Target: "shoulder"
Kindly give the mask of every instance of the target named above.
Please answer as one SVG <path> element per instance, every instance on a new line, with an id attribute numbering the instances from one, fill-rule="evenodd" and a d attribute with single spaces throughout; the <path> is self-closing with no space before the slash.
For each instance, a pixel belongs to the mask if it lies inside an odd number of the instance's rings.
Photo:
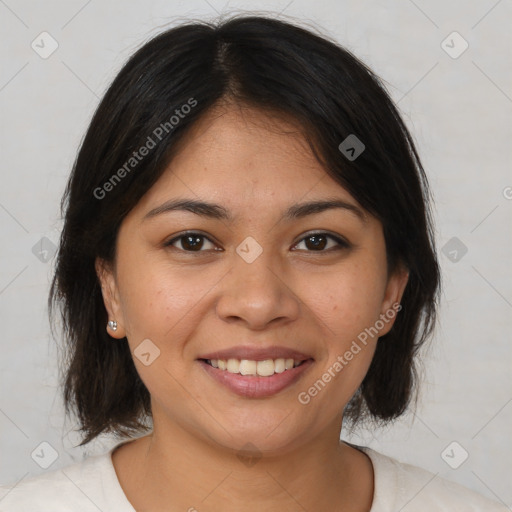
<path id="1" fill-rule="evenodd" d="M 81 462 L 72 464 L 60 469 L 47 472 L 33 477 L 23 478 L 17 482 L 0 486 L 0 512 L 31 512 L 35 510 L 39 512 L 85 512 L 103 510 L 115 510 L 121 512 L 132 512 L 133 510 L 122 491 L 118 482 L 109 452 L 101 455 L 91 456 Z"/>
<path id="2" fill-rule="evenodd" d="M 452 482 L 426 470 L 409 464 L 404 463 L 366 447 L 357 447 L 369 456 L 374 467 L 375 488 L 374 493 L 374 501 L 371 512 L 383 512 L 399 510 L 406 512 L 430 512 L 434 510 L 440 512 L 484 512 L 506 512 L 508 508 L 477 493 L 459 484 Z"/>

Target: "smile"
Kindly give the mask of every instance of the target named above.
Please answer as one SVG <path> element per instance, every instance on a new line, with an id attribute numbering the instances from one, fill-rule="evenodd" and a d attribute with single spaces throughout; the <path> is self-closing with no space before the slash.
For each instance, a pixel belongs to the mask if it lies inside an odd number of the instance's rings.
<path id="1" fill-rule="evenodd" d="M 293 368 L 298 366 L 305 361 L 295 360 L 291 358 L 286 359 L 282 358 L 261 360 L 260 361 L 244 359 L 240 360 L 231 358 L 226 360 L 220 359 L 216 359 L 206 360 L 206 363 L 215 368 L 235 374 L 240 374 L 246 376 L 253 376 L 268 377 L 278 373 L 282 373 Z"/>
<path id="2" fill-rule="evenodd" d="M 255 361 L 257 360 L 237 359 L 197 359 L 201 366 L 214 381 L 238 396 L 246 398 L 266 398 L 275 395 L 296 383 L 305 373 L 313 363 L 313 359 L 299 360 L 279 358 Z"/>

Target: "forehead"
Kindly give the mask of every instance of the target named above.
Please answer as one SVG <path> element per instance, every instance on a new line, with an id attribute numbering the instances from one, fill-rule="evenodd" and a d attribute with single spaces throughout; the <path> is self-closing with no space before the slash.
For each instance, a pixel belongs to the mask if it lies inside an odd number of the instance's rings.
<path id="1" fill-rule="evenodd" d="M 313 154 L 302 132 L 302 127 L 296 122 L 273 113 L 237 105 L 214 107 L 198 121 L 181 142 L 172 160 L 158 181 L 148 192 L 139 206 L 143 207 L 178 196 L 195 196 L 225 204 L 228 209 L 252 208 L 256 205 L 270 207 L 275 204 L 279 207 L 303 199 L 334 195 L 345 200 L 355 201 L 345 189 L 328 175 Z"/>

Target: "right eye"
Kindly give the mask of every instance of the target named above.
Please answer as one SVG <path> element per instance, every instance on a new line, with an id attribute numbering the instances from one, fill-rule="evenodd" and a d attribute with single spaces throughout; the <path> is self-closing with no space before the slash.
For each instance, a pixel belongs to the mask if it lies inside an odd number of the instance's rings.
<path id="1" fill-rule="evenodd" d="M 222 250 L 217 246 L 205 235 L 191 231 L 182 234 L 173 238 L 164 244 L 165 247 L 170 247 L 173 249 L 177 249 L 183 252 L 204 252 L 213 250 L 218 251 Z M 212 246 L 208 248 L 207 243 Z"/>
<path id="2" fill-rule="evenodd" d="M 179 250 L 187 252 L 204 252 L 203 247 L 204 249 L 205 240 L 213 246 L 215 250 L 219 250 L 208 237 L 199 233 L 190 232 L 188 233 L 182 234 L 172 239 L 165 243 L 166 247 L 170 246 Z M 211 248 L 207 249 L 205 250 L 211 250 Z M 177 243 L 180 246 L 176 246 Z"/>

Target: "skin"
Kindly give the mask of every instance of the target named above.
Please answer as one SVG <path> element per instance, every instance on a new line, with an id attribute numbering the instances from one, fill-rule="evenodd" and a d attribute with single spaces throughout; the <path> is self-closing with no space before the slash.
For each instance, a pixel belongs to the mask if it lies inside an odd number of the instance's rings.
<path id="1" fill-rule="evenodd" d="M 343 409 L 366 375 L 379 338 L 390 330 L 394 320 L 387 321 L 380 331 L 306 406 L 297 401 L 298 394 L 309 389 L 346 352 L 357 336 L 400 300 L 409 277 L 404 269 L 388 276 L 385 246 L 381 223 L 362 209 L 355 199 L 326 173 L 314 157 L 295 124 L 261 111 L 229 104 L 212 110 L 195 124 L 163 175 L 125 218 L 119 231 L 114 266 L 98 259 L 96 265 L 109 318 L 117 320 L 118 330 L 107 330 L 113 338 L 127 337 L 132 353 L 142 341 L 149 338 L 161 353 L 148 367 L 134 356 L 137 371 L 151 394 L 154 427 L 152 434 L 123 445 L 113 453 L 113 464 L 127 498 L 137 510 L 196 511 L 284 511 L 323 510 L 370 511 L 374 488 L 373 468 L 368 456 L 339 440 Z M 314 362 L 298 381 L 272 397 L 257 399 L 240 397 L 213 380 L 196 359 L 211 351 L 243 344 L 265 347 L 275 344 L 298 349 L 314 358 Z M 146 214 L 170 199 L 183 197 L 219 203 L 234 215 L 233 221 L 206 218 L 187 211 L 166 212 L 144 220 Z M 279 220 L 283 212 L 292 204 L 335 197 L 362 210 L 363 220 L 348 209 L 331 209 L 299 219 Z M 263 253 L 250 265 L 236 253 L 237 246 L 250 235 L 262 246 Z M 189 230 L 205 235 L 199 250 L 186 252 L 186 241 L 178 238 L 171 247 L 164 244 Z M 311 231 L 336 235 L 350 242 L 348 248 L 327 237 L 325 249 L 306 243 Z M 236 455 L 246 443 L 254 445 L 255 464 L 249 464 Z"/>

